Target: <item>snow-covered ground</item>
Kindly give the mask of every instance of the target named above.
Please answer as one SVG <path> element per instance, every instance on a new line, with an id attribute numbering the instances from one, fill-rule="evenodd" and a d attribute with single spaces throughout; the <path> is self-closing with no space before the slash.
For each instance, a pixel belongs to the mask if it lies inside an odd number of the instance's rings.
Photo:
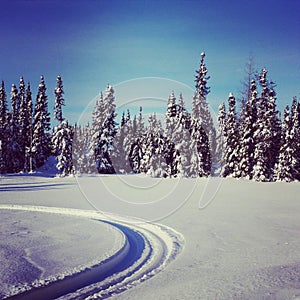
<path id="1" fill-rule="evenodd" d="M 300 299 L 300 183 L 259 183 L 229 179 L 155 179 L 137 176 L 121 176 L 66 178 L 61 179 L 32 176 L 9 176 L 1 178 L 0 193 L 0 204 L 7 205 L 37 206 L 70 208 L 94 212 L 96 208 L 102 211 L 103 217 L 111 217 L 111 222 L 116 222 L 116 218 L 104 212 L 135 217 L 127 220 L 131 226 L 143 227 L 145 223 L 136 218 L 142 218 L 162 224 L 164 228 L 172 228 L 183 235 L 184 241 L 180 240 L 184 248 L 176 259 L 160 272 L 114 296 L 114 299 L 283 299 Z M 20 255 L 13 252 L 3 260 L 8 266 L 11 259 L 12 268 L 22 268 L 25 261 L 33 266 L 25 249 L 34 244 L 33 250 L 40 255 L 40 261 L 35 261 L 37 274 L 43 274 L 41 265 L 47 266 L 43 269 L 46 278 L 53 271 L 64 273 L 83 265 L 87 265 L 112 253 L 122 244 L 122 235 L 110 226 L 106 226 L 92 218 L 83 218 L 75 215 L 57 214 L 2 209 L 0 221 L 1 225 L 1 251 L 18 239 L 29 245 L 18 251 L 24 256 L 15 261 L 13 257 Z M 8 276 L 5 270 L 1 268 L 1 290 L 21 279 Z M 42 248 L 47 246 L 52 248 L 43 257 Z M 89 243 L 76 243 L 77 237 L 81 240 L 89 239 Z M 206 203 L 210 204 L 203 209 L 198 209 Z M 77 247 L 85 247 L 83 252 Z M 160 239 L 164 235 L 159 233 Z"/>
<path id="2" fill-rule="evenodd" d="M 123 245 L 124 239 L 120 232 L 119 232 L 112 227 L 98 221 L 89 219 L 88 220 L 78 217 L 71 217 L 67 215 L 58 215 L 33 211 L 27 211 L 6 209 L 1 211 L 0 232 L 0 259 L 1 263 L 0 282 L 0 297 L 6 295 L 27 289 L 31 285 L 36 286 L 76 273 L 96 264 L 100 261 L 115 254 Z"/>

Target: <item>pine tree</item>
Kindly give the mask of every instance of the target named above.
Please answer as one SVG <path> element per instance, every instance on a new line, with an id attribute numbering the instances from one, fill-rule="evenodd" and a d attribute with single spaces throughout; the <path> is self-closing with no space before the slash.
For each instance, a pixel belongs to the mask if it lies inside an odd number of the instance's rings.
<path id="1" fill-rule="evenodd" d="M 284 112 L 284 116 L 282 126 L 282 137 L 279 157 L 279 161 L 276 165 L 275 172 L 275 176 L 276 180 L 290 182 L 294 180 L 297 175 L 296 173 L 297 167 L 298 162 L 296 153 L 297 149 L 294 148 L 294 140 L 295 136 L 294 136 L 292 119 L 290 113 L 290 109 L 288 105 L 287 105 Z"/>
<path id="2" fill-rule="evenodd" d="M 25 136 L 24 134 L 25 150 L 25 162 L 24 171 L 27 172 L 32 172 L 33 170 L 33 156 L 32 149 L 33 127 L 33 110 L 32 95 L 30 85 L 30 83 L 28 83 L 26 91 L 26 98 L 25 102 L 26 110 L 24 121 L 24 128 Z"/>
<path id="3" fill-rule="evenodd" d="M 74 129 L 73 148 L 73 158 L 74 168 L 76 172 L 80 173 L 84 173 L 88 174 L 91 173 L 92 167 L 90 164 L 91 163 L 90 154 L 90 148 L 92 137 L 91 129 L 89 123 L 87 125 L 83 126 L 83 127 L 79 125 L 79 126 L 76 125 Z M 93 164 L 94 166 L 94 161 Z"/>
<path id="4" fill-rule="evenodd" d="M 52 143 L 54 146 L 56 158 L 57 162 L 56 167 L 58 171 L 58 176 L 66 176 L 74 174 L 73 159 L 72 155 L 73 151 L 72 147 L 74 132 L 72 126 L 70 126 L 66 120 L 61 121 L 55 128 L 54 133 L 52 139 Z"/>
<path id="5" fill-rule="evenodd" d="M 171 148 L 166 152 L 172 155 L 172 164 L 170 165 L 168 157 L 166 158 L 168 166 L 171 166 L 170 171 L 168 169 L 168 173 L 175 177 L 179 176 L 182 177 L 187 177 L 191 176 L 191 161 L 192 153 L 190 147 L 191 136 L 190 135 L 190 123 L 189 125 L 190 114 L 186 110 L 184 100 L 182 94 L 180 93 L 178 101 L 176 116 L 175 121 L 174 128 L 172 136 L 172 143 L 167 143 L 167 149 Z M 197 149 L 194 149 L 196 152 L 197 154 Z"/>
<path id="6" fill-rule="evenodd" d="M 14 83 L 11 90 L 11 104 L 12 110 L 11 114 L 10 135 L 10 143 L 9 148 L 11 149 L 10 153 L 9 166 L 9 172 L 16 173 L 21 171 L 23 167 L 22 162 L 23 157 L 21 140 L 20 135 L 21 130 L 20 125 L 20 99 L 18 89 Z"/>
<path id="7" fill-rule="evenodd" d="M 192 176 L 191 163 L 192 154 L 190 146 L 191 137 L 188 128 L 186 128 L 186 117 L 185 119 L 186 114 L 184 104 L 181 107 L 184 108 L 179 110 L 177 121 L 178 120 L 174 135 L 175 153 L 173 162 L 175 166 L 174 169 L 176 169 L 176 176 L 184 177 L 188 177 Z M 198 153 L 197 149 L 193 149 L 195 153 Z"/>
<path id="8" fill-rule="evenodd" d="M 276 100 L 274 88 L 274 83 L 268 81 L 266 77 L 267 75 L 267 70 L 263 69 L 260 78 L 260 84 L 262 88 L 261 96 L 260 96 L 258 108 L 257 117 L 256 131 L 254 135 L 256 146 L 254 156 L 254 171 L 253 178 L 257 181 L 273 181 L 274 168 L 275 164 L 278 159 L 278 156 L 280 144 L 280 120 L 278 111 L 276 109 Z"/>
<path id="9" fill-rule="evenodd" d="M 299 105 L 296 97 L 294 97 L 292 102 L 291 111 L 291 131 L 290 133 L 291 145 L 290 147 L 292 151 L 292 160 L 291 164 L 292 164 L 293 175 L 293 179 L 296 180 L 300 180 L 300 128 L 298 110 Z"/>
<path id="10" fill-rule="evenodd" d="M 140 170 L 145 173 L 153 177 L 167 177 L 167 165 L 165 157 L 165 141 L 161 124 L 157 119 L 155 114 L 149 115 L 148 126 L 147 131 L 143 139 L 143 144 L 142 142 L 141 150 L 143 154 L 140 163 Z"/>
<path id="11" fill-rule="evenodd" d="M 136 132 L 136 137 L 139 138 L 140 138 L 144 135 L 145 131 L 144 117 L 143 116 L 142 108 L 140 105 L 139 115 L 137 119 L 136 128 L 135 130 L 134 125 L 133 123 L 133 134 L 134 136 Z"/>
<path id="12" fill-rule="evenodd" d="M 63 93 L 64 95 L 62 80 L 60 76 L 57 77 L 57 86 L 54 92 L 55 96 L 54 118 L 59 124 L 54 128 L 54 132 L 52 138 L 53 152 L 56 157 L 57 162 L 56 167 L 58 171 L 58 176 L 65 176 L 70 175 L 74 173 L 73 159 L 72 155 L 73 151 L 73 144 L 74 130 L 68 123 L 63 116 L 62 107 L 64 104 Z"/>
<path id="13" fill-rule="evenodd" d="M 225 103 L 223 103 L 219 106 L 218 119 L 218 128 L 217 143 L 217 147 L 216 154 L 218 158 L 219 170 L 218 172 L 221 174 L 223 169 L 224 169 L 224 151 L 226 147 L 225 142 L 225 137 L 226 131 L 225 133 L 226 119 L 227 115 L 226 114 L 226 110 Z"/>
<path id="14" fill-rule="evenodd" d="M 26 138 L 23 138 L 28 135 L 26 126 L 28 116 L 27 115 L 26 96 L 25 85 L 23 77 L 20 78 L 19 89 L 19 101 L 20 105 L 19 110 L 18 128 L 19 126 L 18 142 L 20 149 L 20 170 L 25 171 L 26 145 Z"/>
<path id="15" fill-rule="evenodd" d="M 191 133 L 191 142 L 190 151 L 192 155 L 192 162 L 191 173 L 193 176 L 206 177 L 211 174 L 212 164 L 210 148 L 209 143 L 209 139 L 207 133 L 200 122 L 200 120 L 192 120 Z"/>
<path id="16" fill-rule="evenodd" d="M 144 139 L 141 137 L 136 139 L 135 140 L 131 146 L 131 148 L 129 154 L 129 161 L 131 169 L 133 173 L 140 173 L 141 171 L 141 162 L 143 158 L 144 155 L 142 147 Z"/>
<path id="17" fill-rule="evenodd" d="M 56 82 L 57 82 L 57 86 L 54 92 L 55 96 L 55 100 L 54 115 L 54 119 L 58 121 L 58 122 L 62 122 L 64 120 L 62 110 L 62 106 L 66 105 L 64 103 L 63 93 L 64 95 L 63 85 L 62 81 L 61 76 L 58 76 Z"/>
<path id="18" fill-rule="evenodd" d="M 254 159 L 255 143 L 255 139 L 254 135 L 256 130 L 257 122 L 257 91 L 256 84 L 255 80 L 252 80 L 251 85 L 251 97 L 246 100 L 244 110 L 243 117 L 242 121 L 240 125 L 240 134 L 241 138 L 240 145 L 240 155 L 241 159 L 240 163 L 241 177 L 252 179 L 253 175 Z"/>
<path id="19" fill-rule="evenodd" d="M 130 173 L 131 169 L 129 161 L 129 155 L 133 141 L 132 130 L 132 126 L 131 117 L 128 109 L 126 119 L 125 117 L 125 113 L 123 112 L 121 123 L 114 140 L 113 149 L 112 159 L 114 167 L 116 172 L 125 173 Z"/>
<path id="20" fill-rule="evenodd" d="M 232 93 L 229 94 L 228 105 L 229 105 L 228 112 L 225 124 L 225 133 L 224 131 L 225 146 L 223 158 L 224 164 L 221 176 L 225 177 L 229 176 L 234 177 L 240 177 L 239 163 L 240 159 L 239 154 L 239 135 L 237 119 L 236 112 L 236 103 L 235 98 Z"/>
<path id="21" fill-rule="evenodd" d="M 34 164 L 35 168 L 41 167 L 47 160 L 51 153 L 51 137 L 49 132 L 50 128 L 50 115 L 48 111 L 48 98 L 46 94 L 46 88 L 43 75 L 41 76 L 40 85 L 39 83 L 38 91 L 34 111 L 33 133 L 32 150 L 34 157 Z"/>
<path id="22" fill-rule="evenodd" d="M 4 81 L 2 81 L 0 91 L 0 173 L 3 174 L 8 172 L 8 154 L 9 148 L 8 150 L 9 136 L 9 126 L 8 109 L 6 95 Z"/>
<path id="23" fill-rule="evenodd" d="M 93 116 L 91 130 L 91 140 L 89 152 L 89 164 L 88 162 L 89 168 L 90 168 L 89 173 L 96 173 L 97 171 L 96 167 L 95 154 L 95 149 L 98 143 L 100 133 L 102 132 L 103 127 L 105 118 L 104 101 L 102 92 L 101 92 L 97 101 L 93 112 Z"/>
<path id="24" fill-rule="evenodd" d="M 96 164 L 96 167 L 99 173 L 104 174 L 111 174 L 115 173 L 115 170 L 112 161 L 111 157 L 113 149 L 113 142 L 117 131 L 116 126 L 117 124 L 115 120 L 116 116 L 115 109 L 115 105 L 114 100 L 115 102 L 114 91 L 111 85 L 107 85 L 106 92 L 104 100 L 104 109 L 105 119 L 102 127 L 100 131 L 96 137 L 96 142 L 94 152 Z"/>
<path id="25" fill-rule="evenodd" d="M 196 72 L 195 86 L 196 90 L 193 98 L 192 117 L 193 120 L 197 120 L 199 119 L 201 127 L 205 131 L 207 136 L 209 140 L 209 145 L 210 157 L 212 166 L 210 167 L 212 174 L 215 169 L 215 164 L 217 163 L 216 154 L 216 131 L 214 126 L 212 117 L 209 110 L 208 103 L 206 98 L 210 91 L 210 87 L 207 87 L 207 81 L 211 78 L 207 75 L 208 71 L 204 62 L 205 55 L 202 51 L 201 56 L 200 68 Z"/>
<path id="26" fill-rule="evenodd" d="M 294 146 L 296 149 L 296 155 L 298 163 L 297 164 L 297 174 L 295 175 L 295 179 L 299 181 L 300 181 L 300 103 L 299 101 L 297 104 L 297 99 L 296 96 L 293 101 L 293 104 L 295 105 L 292 106 L 293 110 L 293 123 L 295 134 L 295 141 Z M 296 102 L 298 107 L 294 107 L 296 106 Z"/>
<path id="27" fill-rule="evenodd" d="M 166 139 L 165 148 L 166 146 L 166 160 L 168 172 L 168 176 L 172 177 L 177 175 L 176 174 L 178 173 L 177 166 L 174 160 L 179 155 L 178 151 L 176 151 L 174 142 L 176 126 L 178 126 L 178 114 L 177 109 L 176 98 L 174 94 L 174 91 L 172 91 L 168 99 L 167 109 L 165 117 L 165 131 L 164 135 Z"/>

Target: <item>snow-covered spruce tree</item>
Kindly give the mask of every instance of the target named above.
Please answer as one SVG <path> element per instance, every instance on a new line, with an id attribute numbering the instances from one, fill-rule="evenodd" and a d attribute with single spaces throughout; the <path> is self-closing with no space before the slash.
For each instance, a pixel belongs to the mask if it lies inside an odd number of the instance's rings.
<path id="1" fill-rule="evenodd" d="M 25 103 L 26 109 L 24 122 L 24 126 L 25 136 L 23 137 L 25 141 L 25 158 L 24 171 L 27 172 L 32 172 L 33 170 L 33 159 L 32 146 L 33 124 L 33 108 L 32 95 L 30 85 L 30 83 L 28 83 L 26 91 L 26 98 Z"/>
<path id="2" fill-rule="evenodd" d="M 21 155 L 20 156 L 20 171 L 25 171 L 25 166 L 26 146 L 24 136 L 27 136 L 26 128 L 27 116 L 26 96 L 26 92 L 25 83 L 23 77 L 20 78 L 19 89 L 19 106 L 20 104 L 19 111 L 19 116 L 18 120 L 19 126 L 18 124 L 19 130 L 18 139 L 18 143 L 20 146 Z"/>
<path id="3" fill-rule="evenodd" d="M 38 89 L 34 111 L 33 122 L 33 132 L 32 149 L 34 160 L 34 168 L 38 168 L 42 166 L 47 160 L 51 153 L 51 136 L 49 132 L 50 128 L 50 114 L 48 111 L 48 98 L 46 94 L 46 88 L 43 75 L 41 76 L 40 83 Z"/>
<path id="4" fill-rule="evenodd" d="M 166 141 L 165 146 L 167 169 L 168 167 L 168 176 L 172 177 L 177 175 L 178 170 L 177 169 L 177 165 L 175 162 L 175 157 L 179 155 L 178 151 L 176 151 L 175 146 L 174 140 L 175 136 L 174 135 L 176 128 L 179 124 L 178 123 L 178 115 L 177 109 L 176 98 L 174 94 L 174 91 L 172 91 L 168 98 L 167 109 L 165 117 L 165 130 L 164 134 Z"/>
<path id="5" fill-rule="evenodd" d="M 190 135 L 191 137 L 191 141 L 189 150 L 192 156 L 191 161 L 191 173 L 190 171 L 192 177 L 206 177 L 210 175 L 212 166 L 211 154 L 208 135 L 199 119 L 192 120 L 191 131 Z"/>
<path id="6" fill-rule="evenodd" d="M 73 127 L 68 124 L 68 121 L 64 120 L 55 127 L 54 132 L 52 138 L 52 142 L 54 149 L 57 162 L 56 167 L 58 171 L 57 176 L 66 176 L 74 174 L 73 158 L 72 156 L 73 152 L 72 148 L 73 144 L 73 138 L 74 134 Z"/>
<path id="7" fill-rule="evenodd" d="M 140 173 L 141 171 L 141 161 L 144 155 L 142 147 L 143 145 L 143 137 L 139 137 L 137 138 L 136 138 L 131 146 L 131 148 L 129 154 L 129 161 L 131 169 L 133 173 Z"/>
<path id="8" fill-rule="evenodd" d="M 193 176 L 191 168 L 191 164 L 192 154 L 190 144 L 191 138 L 187 121 L 189 118 L 189 114 L 186 110 L 182 94 L 180 94 L 178 103 L 177 122 L 174 133 L 174 137 L 173 139 L 175 146 L 175 150 L 176 150 L 174 159 L 174 163 L 176 167 L 177 171 L 176 176 L 185 177 L 189 177 Z M 194 153 L 198 153 L 197 149 L 194 149 Z"/>
<path id="9" fill-rule="evenodd" d="M 133 124 L 133 134 L 136 138 L 140 138 L 144 135 L 145 131 L 145 127 L 143 113 L 141 105 L 139 111 L 139 116 L 137 118 L 136 127 L 135 129 Z"/>
<path id="10" fill-rule="evenodd" d="M 62 111 L 62 107 L 65 105 L 63 95 L 64 95 L 63 84 L 61 77 L 62 76 L 57 76 L 57 80 L 56 78 L 57 85 L 54 92 L 55 96 L 54 116 L 54 119 L 58 121 L 60 123 L 64 120 Z"/>
<path id="11" fill-rule="evenodd" d="M 116 116 L 115 109 L 115 102 L 114 91 L 111 85 L 107 85 L 104 101 L 104 109 L 105 119 L 99 133 L 96 137 L 96 140 L 94 152 L 95 158 L 96 166 L 98 173 L 105 174 L 111 174 L 115 173 L 115 171 L 111 158 L 112 153 L 113 149 L 113 141 L 117 132 L 116 126 L 117 124 L 115 120 Z"/>
<path id="12" fill-rule="evenodd" d="M 293 111 L 290 115 L 290 109 L 288 104 L 285 109 L 284 114 L 282 125 L 282 133 L 281 144 L 278 163 L 276 164 L 274 177 L 278 181 L 283 181 L 290 182 L 294 180 L 297 175 L 298 164 L 299 164 L 297 157 L 297 150 L 294 146 L 295 138 L 295 134 L 292 121 L 293 115 Z"/>
<path id="13" fill-rule="evenodd" d="M 295 133 L 295 137 L 294 146 L 297 150 L 296 151 L 296 155 L 298 163 L 297 164 L 297 172 L 295 176 L 295 179 L 299 181 L 300 181 L 300 102 L 297 102 L 297 98 L 295 96 L 293 100 L 292 110 L 293 116 L 292 118 L 294 131 Z M 296 102 L 297 104 L 297 107 L 296 106 Z"/>
<path id="14" fill-rule="evenodd" d="M 167 150 L 167 154 L 172 152 L 173 171 L 172 176 L 177 177 L 177 176 L 184 177 L 188 177 L 192 176 L 191 171 L 191 156 L 192 156 L 190 144 L 191 139 L 190 132 L 190 126 L 189 122 L 190 118 L 190 114 L 186 110 L 184 100 L 182 94 L 180 93 L 178 100 L 177 110 L 175 120 L 175 124 L 172 136 L 172 140 L 170 144 L 167 139 L 167 149 L 170 147 L 174 147 L 171 152 Z M 166 159 L 169 168 L 168 155 Z M 197 149 L 194 149 L 197 155 L 198 154 Z"/>
<path id="15" fill-rule="evenodd" d="M 298 98 L 294 97 L 292 103 L 290 120 L 291 118 L 291 128 L 289 136 L 290 142 L 290 149 L 291 149 L 290 153 L 291 157 L 292 157 L 290 161 L 291 163 L 292 174 L 293 180 L 300 180 L 300 128 L 298 112 L 298 104 L 297 99 Z"/>
<path id="16" fill-rule="evenodd" d="M 4 81 L 2 81 L 0 91 L 0 174 L 3 174 L 8 172 L 8 156 L 9 150 L 8 146 L 9 142 L 9 125 L 8 108 L 6 95 Z"/>
<path id="17" fill-rule="evenodd" d="M 98 100 L 97 98 L 92 117 L 91 134 L 91 140 L 88 157 L 88 164 L 89 172 L 87 173 L 96 173 L 98 172 L 96 167 L 95 154 L 95 149 L 98 143 L 99 137 L 99 135 L 102 131 L 103 125 L 105 118 L 106 114 L 104 108 L 104 103 L 103 94 L 101 91 Z"/>
<path id="18" fill-rule="evenodd" d="M 167 165 L 165 157 L 165 141 L 161 124 L 157 119 L 155 114 L 149 116 L 148 126 L 147 128 L 147 132 L 143 140 L 142 148 L 143 154 L 140 165 L 140 170 L 145 173 L 153 177 L 168 177 L 167 170 Z"/>
<path id="19" fill-rule="evenodd" d="M 56 167 L 58 171 L 58 176 L 65 176 L 70 175 L 74 173 L 73 159 L 72 155 L 73 151 L 73 145 L 74 129 L 68 123 L 63 116 L 62 109 L 63 104 L 64 106 L 64 100 L 63 96 L 64 92 L 63 87 L 62 80 L 60 76 L 58 76 L 56 82 L 57 80 L 57 86 L 54 92 L 55 96 L 54 117 L 58 124 L 54 129 L 53 135 L 52 137 L 53 153 L 56 157 L 57 162 Z"/>
<path id="20" fill-rule="evenodd" d="M 136 173 L 140 173 L 141 171 L 140 167 L 141 165 L 141 160 L 143 156 L 142 146 L 143 144 L 145 133 L 145 128 L 144 119 L 142 111 L 142 107 L 140 107 L 139 115 L 137 118 L 136 114 L 133 119 L 132 126 L 132 130 L 131 136 L 132 134 L 132 140 L 130 145 L 129 140 L 125 144 L 126 149 L 126 153 L 128 153 L 128 158 L 130 166 L 132 172 Z"/>
<path id="21" fill-rule="evenodd" d="M 129 155 L 131 148 L 132 143 L 133 144 L 134 140 L 132 132 L 132 123 L 130 113 L 128 109 L 126 117 L 124 111 L 123 113 L 121 123 L 116 135 L 113 145 L 114 147 L 112 155 L 112 159 L 115 170 L 118 173 L 127 173 L 131 172 L 131 169 L 129 159 Z"/>
<path id="22" fill-rule="evenodd" d="M 73 162 L 75 171 L 79 173 L 83 173 L 87 174 L 91 172 L 91 168 L 90 161 L 91 163 L 90 154 L 90 146 L 92 138 L 91 128 L 89 124 L 85 125 L 86 126 L 76 125 L 74 129 L 73 148 Z M 94 166 L 94 161 L 93 164 Z"/>
<path id="23" fill-rule="evenodd" d="M 229 106 L 225 126 L 224 135 L 225 145 L 223 157 L 223 169 L 221 175 L 224 177 L 230 176 L 231 177 L 240 177 L 239 163 L 240 159 L 239 152 L 239 134 L 237 118 L 236 113 L 236 103 L 235 98 L 232 93 L 229 94 L 228 105 Z"/>
<path id="24" fill-rule="evenodd" d="M 274 88 L 274 83 L 269 83 L 266 77 L 267 75 L 267 70 L 263 68 L 260 78 L 260 84 L 262 88 L 261 96 L 260 96 L 257 115 L 256 131 L 254 135 L 256 146 L 254 156 L 253 178 L 257 181 L 273 181 L 274 168 L 275 164 L 278 159 L 278 155 L 280 146 L 280 119 L 278 111 L 276 109 L 276 100 Z"/>
<path id="25" fill-rule="evenodd" d="M 257 89 L 255 80 L 252 80 L 251 85 L 251 97 L 247 99 L 244 105 L 243 117 L 240 124 L 240 155 L 241 159 L 239 168 L 241 173 L 241 177 L 252 179 L 253 175 L 254 160 L 255 142 L 254 134 L 255 134 L 257 123 Z"/>
<path id="26" fill-rule="evenodd" d="M 176 98 L 174 94 L 174 92 L 173 90 L 169 96 L 167 106 L 167 111 L 165 117 L 166 128 L 165 129 L 165 135 L 172 138 L 172 137 L 175 127 L 176 122 L 177 110 Z"/>
<path id="27" fill-rule="evenodd" d="M 216 161 L 216 131 L 214 126 L 212 117 L 208 107 L 207 96 L 211 90 L 207 85 L 207 81 L 211 78 L 207 75 L 208 71 L 204 62 L 205 55 L 202 51 L 201 56 L 200 68 L 196 71 L 195 86 L 196 90 L 193 98 L 192 113 L 192 125 L 194 120 L 199 120 L 202 127 L 205 131 L 208 137 L 209 141 L 209 146 L 211 154 L 212 166 L 211 170 L 213 174 L 214 172 Z"/>
<path id="28" fill-rule="evenodd" d="M 219 107 L 218 118 L 218 122 L 217 141 L 217 146 L 216 155 L 218 159 L 218 163 L 219 167 L 218 173 L 222 174 L 221 173 L 224 168 L 224 150 L 226 146 L 225 143 L 225 132 L 226 116 L 227 118 L 226 112 L 226 108 L 225 103 L 222 103 Z"/>
<path id="29" fill-rule="evenodd" d="M 20 99 L 18 89 L 14 83 L 11 90 L 11 114 L 10 135 L 11 133 L 9 147 L 10 149 L 9 172 L 14 173 L 20 172 L 23 168 L 23 158 L 24 156 L 22 152 L 22 142 L 20 136 L 21 129 L 20 126 Z"/>

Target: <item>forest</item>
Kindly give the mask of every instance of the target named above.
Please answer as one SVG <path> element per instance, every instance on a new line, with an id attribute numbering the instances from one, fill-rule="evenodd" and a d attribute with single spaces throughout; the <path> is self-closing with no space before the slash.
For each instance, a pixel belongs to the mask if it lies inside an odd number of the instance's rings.
<path id="1" fill-rule="evenodd" d="M 268 71 L 264 68 L 259 73 L 250 72 L 245 85 L 245 91 L 242 98 L 237 101 L 233 94 L 229 94 L 227 102 L 222 103 L 219 108 L 217 125 L 213 121 L 206 96 L 210 93 L 208 70 L 205 63 L 205 53 L 201 52 L 200 69 L 196 70 L 195 87 L 191 110 L 187 109 L 183 94 L 176 95 L 171 90 L 167 103 L 166 112 L 163 122 L 153 113 L 145 121 L 142 106 L 139 114 L 132 117 L 129 110 L 123 113 L 118 125 L 117 119 L 114 88 L 108 84 L 103 95 L 102 91 L 95 104 L 90 123 L 71 125 L 63 115 L 63 108 L 65 104 L 62 78 L 58 75 L 54 92 L 55 102 L 53 118 L 56 125 L 52 129 L 44 76 L 41 76 L 35 103 L 34 104 L 30 84 L 26 86 L 22 76 L 18 87 L 13 83 L 10 95 L 10 108 L 4 82 L 2 81 L 0 91 L 0 173 L 32 173 L 44 165 L 51 156 L 56 156 L 57 176 L 65 176 L 77 174 L 119 174 L 144 173 L 154 177 L 201 177 L 216 176 L 240 178 L 266 182 L 300 180 L 300 104 L 295 96 L 290 106 L 287 106 L 282 114 L 277 110 L 276 84 L 268 79 Z"/>

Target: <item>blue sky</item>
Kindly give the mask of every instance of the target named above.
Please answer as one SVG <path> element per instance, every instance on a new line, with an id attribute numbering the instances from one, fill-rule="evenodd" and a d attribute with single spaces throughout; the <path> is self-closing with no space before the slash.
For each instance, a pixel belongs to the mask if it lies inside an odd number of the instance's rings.
<path id="1" fill-rule="evenodd" d="M 256 0 L 248 1 L 244 0 L 218 1 L 214 0 L 180 1 L 175 0 L 133 1 L 104 0 L 92 1 L 9 0 L 1 2 L 1 14 L 0 21 L 1 35 L 0 58 L 0 79 L 4 80 L 8 93 L 13 82 L 17 84 L 21 75 L 32 84 L 33 93 L 35 98 L 39 78 L 42 73 L 45 77 L 51 109 L 53 105 L 53 92 L 56 77 L 59 73 L 64 81 L 66 102 L 65 115 L 73 122 L 77 121 L 80 114 L 95 96 L 110 83 L 117 88 L 119 83 L 141 77 L 162 77 L 177 81 L 193 88 L 195 71 L 199 66 L 201 52 L 206 51 L 206 64 L 211 78 L 209 82 L 211 89 L 208 99 L 214 110 L 222 101 L 227 101 L 228 94 L 231 90 L 237 96 L 241 86 L 240 82 L 244 76 L 244 66 L 251 52 L 254 57 L 255 66 L 258 70 L 265 66 L 269 71 L 269 78 L 277 83 L 278 104 L 280 108 L 291 102 L 293 96 L 300 96 L 300 0 Z M 166 89 L 161 96 L 167 98 L 170 91 Z M 186 96 L 187 107 L 191 102 L 190 96 Z"/>

